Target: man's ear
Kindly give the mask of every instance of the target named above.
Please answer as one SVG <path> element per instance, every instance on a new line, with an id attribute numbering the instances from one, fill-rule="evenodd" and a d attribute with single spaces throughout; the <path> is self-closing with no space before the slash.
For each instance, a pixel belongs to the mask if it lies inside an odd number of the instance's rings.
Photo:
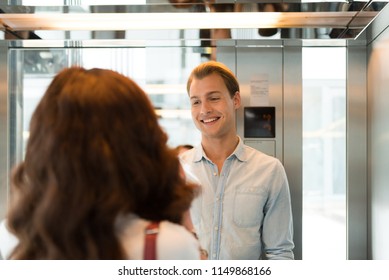
<path id="1" fill-rule="evenodd" d="M 236 91 L 234 96 L 233 99 L 234 104 L 234 108 L 237 109 L 241 106 L 241 99 L 240 92 L 238 91 Z"/>

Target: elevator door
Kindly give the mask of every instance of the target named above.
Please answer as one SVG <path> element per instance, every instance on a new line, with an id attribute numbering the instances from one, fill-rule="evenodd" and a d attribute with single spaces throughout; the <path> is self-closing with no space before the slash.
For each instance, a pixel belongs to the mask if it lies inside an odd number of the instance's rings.
<path id="1" fill-rule="evenodd" d="M 301 52 L 302 48 L 299 44 L 293 45 L 285 45 L 283 41 L 277 40 L 265 44 L 253 41 L 249 42 L 238 42 L 235 47 L 222 46 L 218 48 L 217 59 L 223 62 L 233 69 L 239 81 L 242 99 L 242 106 L 238 109 L 237 120 L 237 130 L 244 143 L 252 147 L 277 158 L 283 163 L 287 174 L 290 187 L 292 203 L 295 248 L 294 253 L 296 259 L 302 259 L 302 113 L 302 99 Z M 271 126 L 270 132 L 261 130 L 256 133 L 249 132 L 249 117 L 253 112 L 261 117 L 264 116 L 265 127 Z M 262 122 L 262 120 L 255 119 L 254 124 Z"/>

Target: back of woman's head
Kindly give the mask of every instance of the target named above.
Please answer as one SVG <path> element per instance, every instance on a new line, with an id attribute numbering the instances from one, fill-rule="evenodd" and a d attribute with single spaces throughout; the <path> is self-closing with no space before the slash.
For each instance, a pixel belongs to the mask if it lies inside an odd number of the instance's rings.
<path id="1" fill-rule="evenodd" d="M 154 220 L 166 219 L 178 223 L 182 214 L 188 208 L 193 197 L 193 189 L 185 184 L 179 174 L 179 162 L 174 151 L 166 147 L 167 137 L 160 127 L 149 99 L 140 87 L 130 79 L 111 70 L 95 69 L 88 70 L 75 67 L 63 70 L 55 77 L 36 109 L 31 120 L 30 133 L 24 162 L 15 169 L 12 182 L 13 203 L 9 215 L 9 224 L 21 242 L 13 253 L 13 258 L 40 259 L 113 259 L 124 258 L 123 254 L 115 234 L 115 220 L 120 214 L 134 213 L 143 218 Z"/>

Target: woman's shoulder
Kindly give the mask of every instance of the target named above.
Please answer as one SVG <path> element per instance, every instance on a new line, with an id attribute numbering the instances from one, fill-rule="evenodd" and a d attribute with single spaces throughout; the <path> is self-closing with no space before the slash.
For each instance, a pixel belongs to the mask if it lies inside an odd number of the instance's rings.
<path id="1" fill-rule="evenodd" d="M 193 234 L 184 227 L 184 226 L 167 221 L 162 221 L 160 224 L 160 229 L 159 233 L 162 235 L 166 235 L 167 239 L 165 240 L 168 241 L 168 240 L 173 242 L 178 241 L 176 242 L 185 241 L 191 241 L 196 240 Z"/>
<path id="2" fill-rule="evenodd" d="M 7 222 L 5 219 L 0 222 L 0 259 L 2 258 L 4 259 L 8 259 L 10 255 L 18 243 L 18 240 L 15 235 L 12 234 L 9 230 L 7 226 Z"/>
<path id="3" fill-rule="evenodd" d="M 177 259 L 200 259 L 199 250 L 199 244 L 197 240 L 184 226 L 167 221 L 160 221 L 157 239 L 157 255 L 158 259 L 168 260 Z M 119 234 L 122 243 L 130 259 L 143 259 L 143 255 L 145 230 L 150 221 L 134 216 L 129 216 L 124 221 L 122 218 Z"/>
<path id="4" fill-rule="evenodd" d="M 160 225 L 160 229 L 157 248 L 160 250 L 159 259 L 165 259 L 169 260 L 174 259 L 200 259 L 200 254 L 199 250 L 200 246 L 198 241 L 191 232 L 188 231 L 184 226 L 172 223 L 167 221 L 163 221 Z"/>

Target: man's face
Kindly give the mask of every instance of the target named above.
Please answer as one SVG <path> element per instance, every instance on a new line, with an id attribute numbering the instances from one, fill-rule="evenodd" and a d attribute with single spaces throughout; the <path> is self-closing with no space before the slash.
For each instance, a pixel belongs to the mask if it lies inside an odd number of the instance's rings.
<path id="1" fill-rule="evenodd" d="M 236 134 L 235 121 L 235 110 L 240 107 L 241 101 L 239 92 L 236 92 L 232 99 L 222 78 L 218 74 L 214 73 L 202 79 L 193 79 L 189 90 L 189 94 L 191 105 L 191 111 L 193 120 L 196 126 L 202 133 L 203 137 L 214 138 L 221 138 L 229 134 Z"/>

